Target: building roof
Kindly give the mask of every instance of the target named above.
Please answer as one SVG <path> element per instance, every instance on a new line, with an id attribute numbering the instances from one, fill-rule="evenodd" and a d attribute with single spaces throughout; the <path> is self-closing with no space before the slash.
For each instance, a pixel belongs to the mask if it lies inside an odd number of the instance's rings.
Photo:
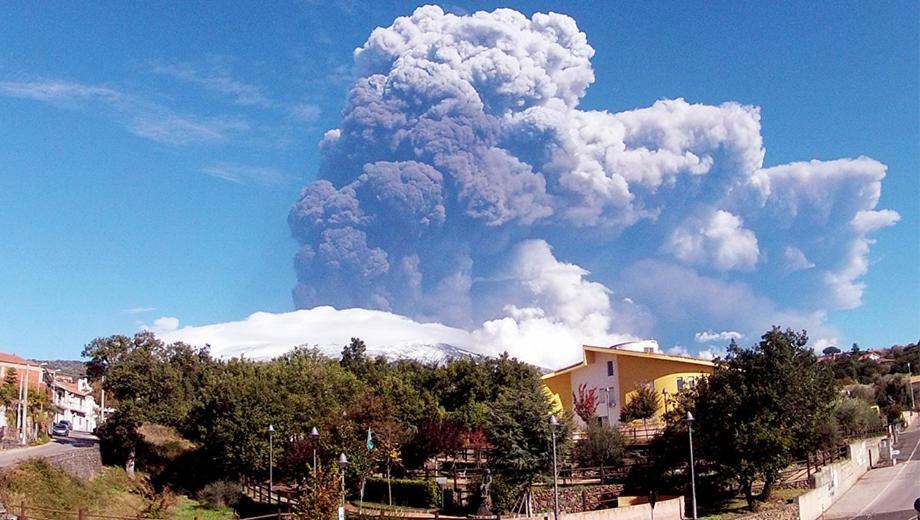
<path id="1" fill-rule="evenodd" d="M 55 388 L 62 389 L 70 393 L 84 397 L 90 394 L 92 392 L 84 391 L 80 390 L 78 385 L 70 382 L 60 381 L 55 381 Z"/>
<path id="2" fill-rule="evenodd" d="M 8 353 L 0 352 L 0 363 L 4 363 L 24 365 L 27 363 L 27 360 L 17 355 Z"/>
<path id="3" fill-rule="evenodd" d="M 686 356 L 631 350 L 622 347 L 634 342 L 630 342 L 606 347 L 583 345 L 583 361 L 570 365 L 548 373 L 542 376 L 544 380 L 564 373 L 573 371 L 581 367 L 588 365 L 587 358 L 587 352 L 593 352 L 621 356 L 637 357 L 692 364 L 710 367 L 715 366 L 712 361 Z"/>

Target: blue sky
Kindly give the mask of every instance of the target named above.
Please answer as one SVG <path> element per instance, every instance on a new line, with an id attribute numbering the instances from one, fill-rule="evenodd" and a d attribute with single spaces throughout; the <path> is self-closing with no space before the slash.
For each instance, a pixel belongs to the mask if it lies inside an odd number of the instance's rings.
<path id="1" fill-rule="evenodd" d="M 286 219 L 301 190 L 324 170 L 337 189 L 361 172 L 334 172 L 341 165 L 318 151 L 325 131 L 342 126 L 347 94 L 354 84 L 352 50 L 363 45 L 373 29 L 412 13 L 419 4 L 298 2 L 264 7 L 210 3 L 187 4 L 7 6 L 0 22 L 0 244 L 0 349 L 39 358 L 74 358 L 92 337 L 135 330 L 161 317 L 175 317 L 185 326 L 237 321 L 256 311 L 283 313 L 295 309 L 290 290 L 299 282 L 291 261 L 300 246 L 321 247 L 310 239 L 294 240 Z M 915 341 L 920 333 L 920 121 L 920 58 L 916 2 L 840 3 L 830 9 L 804 4 L 739 5 L 731 2 L 622 4 L 446 3 L 443 11 L 460 14 L 506 6 L 526 14 L 554 11 L 571 16 L 595 52 L 589 64 L 595 78 L 577 104 L 579 110 L 633 111 L 667 98 L 709 106 L 732 102 L 759 107 L 764 168 L 802 161 L 868 157 L 888 167 L 875 210 L 892 210 L 899 216 L 865 234 L 867 272 L 848 281 L 866 286 L 858 297 L 825 297 L 808 273 L 842 271 L 836 261 L 805 250 L 813 267 L 781 275 L 774 261 L 786 234 L 820 252 L 821 236 L 834 237 L 848 222 L 823 221 L 819 226 L 770 227 L 770 215 L 755 215 L 724 205 L 617 228 L 556 220 L 550 225 L 506 223 L 508 246 L 484 259 L 472 254 L 471 313 L 442 313 L 423 297 L 411 301 L 390 287 L 386 305 L 369 292 L 344 301 L 309 276 L 338 280 L 316 265 L 305 267 L 300 283 L 318 291 L 299 306 L 330 304 L 379 308 L 472 331 L 488 320 L 521 318 L 520 309 L 543 309 L 548 317 L 577 326 L 586 317 L 548 296 L 549 278 L 515 278 L 529 292 L 481 281 L 516 275 L 514 259 L 546 257 L 548 264 L 583 268 L 574 285 L 590 293 L 599 283 L 610 296 L 603 332 L 657 337 L 664 348 L 680 346 L 690 353 L 716 346 L 728 336 L 697 342 L 697 333 L 738 333 L 751 342 L 760 324 L 719 311 L 674 318 L 675 308 L 687 302 L 657 298 L 663 287 L 636 282 L 643 273 L 661 280 L 699 275 L 705 287 L 734 287 L 739 297 L 761 301 L 743 309 L 809 327 L 815 337 L 873 347 Z M 743 239 L 750 226 L 760 254 L 718 260 L 711 249 L 680 248 L 688 230 L 715 225 L 717 214 L 727 218 L 718 225 Z M 370 241 L 401 242 L 400 231 L 366 230 Z M 466 233 L 480 228 L 466 220 L 452 221 L 449 204 L 447 225 Z M 827 255 L 849 250 L 852 242 L 833 242 Z M 418 246 L 448 247 L 444 235 Z M 642 308 L 636 311 L 619 308 L 625 298 Z M 565 203 L 554 203 L 552 219 L 566 211 Z M 390 275 L 373 286 L 403 283 Z"/>

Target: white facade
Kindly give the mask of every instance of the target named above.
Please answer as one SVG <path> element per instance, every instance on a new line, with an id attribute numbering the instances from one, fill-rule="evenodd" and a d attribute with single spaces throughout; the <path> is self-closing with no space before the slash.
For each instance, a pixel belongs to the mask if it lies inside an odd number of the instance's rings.
<path id="1" fill-rule="evenodd" d="M 66 420 L 70 422 L 74 431 L 91 432 L 96 428 L 98 408 L 86 379 L 79 379 L 76 384 L 61 382 L 55 382 L 53 386 L 52 395 L 53 404 L 61 410 L 55 414 L 54 421 Z"/>
<path id="2" fill-rule="evenodd" d="M 613 425 L 618 423 L 621 405 L 618 401 L 620 393 L 619 368 L 616 355 L 596 353 L 593 363 L 571 373 L 571 385 L 575 393 L 583 383 L 587 389 L 596 389 L 598 396 L 599 404 L 595 413 L 602 423 Z M 576 414 L 575 418 L 578 423 L 584 426 L 583 422 Z"/>

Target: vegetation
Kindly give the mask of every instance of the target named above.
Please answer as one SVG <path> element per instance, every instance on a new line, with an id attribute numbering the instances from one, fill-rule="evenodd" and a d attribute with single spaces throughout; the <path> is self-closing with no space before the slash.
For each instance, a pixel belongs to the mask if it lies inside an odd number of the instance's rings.
<path id="1" fill-rule="evenodd" d="M 584 466 L 595 466 L 600 467 L 600 475 L 602 483 L 605 478 L 605 467 L 619 465 L 622 461 L 625 452 L 624 443 L 619 430 L 611 426 L 594 422 L 588 424 L 585 436 L 576 443 L 574 451 L 575 459 Z"/>
<path id="2" fill-rule="evenodd" d="M 45 459 L 30 459 L 0 473 L 0 502 L 11 505 L 24 503 L 26 506 L 65 511 L 84 509 L 93 514 L 129 517 L 145 516 L 159 518 L 167 518 L 219 520 L 232 518 L 232 511 L 226 508 L 209 508 L 195 501 L 169 493 L 155 492 L 147 480 L 142 478 L 131 480 L 123 469 L 114 467 L 104 467 L 96 478 L 90 481 L 81 480 L 53 467 Z M 73 514 L 42 514 L 50 520 L 73 520 Z"/>
<path id="3" fill-rule="evenodd" d="M 599 404 L 598 393 L 596 388 L 587 389 L 587 385 L 583 383 L 579 385 L 577 393 L 573 393 L 574 412 L 587 424 L 591 423 L 595 416 L 597 408 Z"/>
<path id="4" fill-rule="evenodd" d="M 635 420 L 642 420 L 645 427 L 647 420 L 654 416 L 660 405 L 660 398 L 651 385 L 640 384 L 636 386 L 632 397 L 622 408 L 620 414 L 620 422 L 629 422 Z"/>
<path id="5" fill-rule="evenodd" d="M 314 446 L 321 465 L 331 463 L 343 452 L 349 457 L 345 475 L 347 493 L 354 497 L 374 473 L 399 477 L 408 470 L 422 468 L 426 461 L 451 454 L 464 446 L 474 449 L 496 448 L 490 462 L 495 473 L 526 484 L 551 467 L 549 417 L 551 410 L 536 368 L 504 355 L 493 359 L 458 358 L 441 365 L 367 357 L 364 343 L 355 337 L 345 349 L 341 360 L 330 359 L 315 350 L 300 348 L 269 362 L 257 362 L 243 359 L 215 360 L 205 350 L 178 343 L 166 345 L 148 331 L 133 337 L 117 336 L 96 339 L 85 348 L 88 376 L 101 383 L 119 406 L 99 431 L 105 460 L 122 465 L 130 476 L 135 465 L 151 473 L 151 482 L 157 489 L 196 494 L 205 483 L 236 479 L 239 474 L 266 479 L 268 467 L 268 424 L 274 427 L 275 476 L 310 490 L 328 475 L 312 473 Z M 558 434 L 560 451 L 567 447 L 569 418 L 563 418 Z M 313 426 L 321 432 L 316 444 L 309 434 Z M 175 440 L 151 432 L 173 432 Z M 322 510 L 322 504 L 314 504 L 310 511 Z"/>

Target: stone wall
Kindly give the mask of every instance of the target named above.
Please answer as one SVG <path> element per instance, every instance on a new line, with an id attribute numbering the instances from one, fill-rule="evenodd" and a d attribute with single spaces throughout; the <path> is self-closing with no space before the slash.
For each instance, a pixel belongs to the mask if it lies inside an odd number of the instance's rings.
<path id="1" fill-rule="evenodd" d="M 560 487 L 559 492 L 560 513 L 572 513 L 595 510 L 601 507 L 610 507 L 616 503 L 617 498 L 623 491 L 623 484 L 609 484 L 586 487 Z M 553 488 L 550 486 L 533 490 L 533 503 L 535 511 L 553 511 Z"/>
<path id="2" fill-rule="evenodd" d="M 89 480 L 95 477 L 102 468 L 102 463 L 100 453 L 98 447 L 86 447 L 72 450 L 62 454 L 49 457 L 46 458 L 52 466 L 62 470 L 80 479 Z"/>

